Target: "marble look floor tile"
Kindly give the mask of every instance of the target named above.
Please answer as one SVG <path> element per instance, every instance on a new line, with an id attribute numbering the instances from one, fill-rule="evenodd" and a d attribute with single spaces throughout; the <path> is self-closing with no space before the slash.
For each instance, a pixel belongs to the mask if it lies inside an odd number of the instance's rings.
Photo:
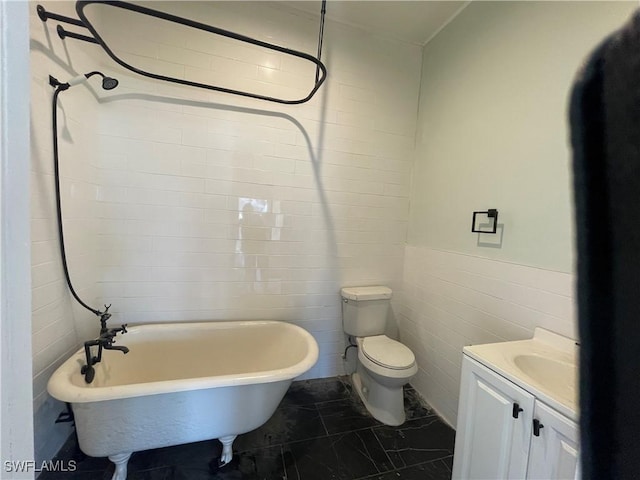
<path id="1" fill-rule="evenodd" d="M 332 378 L 309 380 L 293 382 L 285 396 L 282 403 L 284 405 L 307 405 L 346 398 L 350 395 L 351 389 L 338 377 L 332 377 Z"/>
<path id="2" fill-rule="evenodd" d="M 37 476 L 38 480 L 111 480 L 113 473 L 113 469 L 109 470 L 105 469 L 105 471 L 86 471 L 64 472 L 44 472 Z"/>
<path id="3" fill-rule="evenodd" d="M 209 463 L 212 459 L 217 458 L 221 455 L 222 449 L 221 443 L 217 440 L 208 440 L 204 441 L 191 443 L 136 452 L 132 455 L 128 463 L 128 468 L 129 472 L 143 471 L 165 467 L 178 466 L 186 466 L 207 471 Z"/>
<path id="4" fill-rule="evenodd" d="M 237 437 L 234 443 L 234 451 L 242 451 L 259 447 L 279 445 L 286 443 L 314 438 L 328 435 L 315 405 L 281 405 L 270 419 L 260 428 Z"/>
<path id="5" fill-rule="evenodd" d="M 282 480 L 286 479 L 281 446 L 246 451 L 235 455 L 233 461 L 228 465 L 224 466 L 208 477 L 202 477 L 212 480 L 233 480 L 237 479 L 248 480 Z M 189 480 L 199 478 L 187 474 L 184 478 Z"/>
<path id="6" fill-rule="evenodd" d="M 288 480 L 351 480 L 391 470 L 392 465 L 373 433 L 370 429 L 334 435 L 323 438 L 290 444 L 283 446 L 283 450 L 286 472 Z"/>
<path id="7" fill-rule="evenodd" d="M 419 395 L 413 388 L 409 387 L 404 389 L 404 404 L 406 416 L 406 420 L 411 420 L 434 415 L 433 411 L 427 407 Z"/>
<path id="8" fill-rule="evenodd" d="M 127 480 L 174 480 L 176 477 L 175 467 L 162 467 L 154 469 L 141 471 L 132 472 L 129 468 Z"/>
<path id="9" fill-rule="evenodd" d="M 211 455 L 210 449 L 202 449 L 209 441 L 141 452 L 142 456 L 152 457 L 146 463 L 158 463 L 157 456 L 165 457 L 165 463 L 171 463 L 171 466 L 140 470 L 130 464 L 128 480 L 233 480 L 237 479 L 248 480 L 276 480 L 285 478 L 281 446 L 256 449 L 234 454 L 233 460 L 229 464 L 218 468 L 217 461 L 221 451 L 221 447 Z"/>
<path id="10" fill-rule="evenodd" d="M 426 462 L 445 458 L 453 454 L 455 431 L 436 416 L 431 416 L 405 422 L 402 426 L 397 427 L 383 426 L 374 428 L 375 434 L 396 468 L 400 468 Z"/>
<path id="11" fill-rule="evenodd" d="M 452 473 L 451 469 L 445 460 L 436 460 L 431 462 L 416 465 L 396 470 L 379 475 L 375 475 L 367 478 L 366 480 L 450 480 Z"/>
<path id="12" fill-rule="evenodd" d="M 352 395 L 348 398 L 319 404 L 317 406 L 325 426 L 329 434 L 340 433 L 367 428 L 382 424 L 373 418 L 364 405 L 357 396 Z"/>

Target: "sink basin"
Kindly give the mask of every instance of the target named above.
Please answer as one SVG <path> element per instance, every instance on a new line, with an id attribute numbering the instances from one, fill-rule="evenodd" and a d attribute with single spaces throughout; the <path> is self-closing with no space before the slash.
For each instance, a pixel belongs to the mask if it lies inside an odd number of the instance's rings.
<path id="1" fill-rule="evenodd" d="M 575 392 L 577 377 L 577 369 L 575 364 L 561 361 L 556 359 L 533 354 L 524 354 L 515 356 L 513 361 L 521 372 L 539 385 L 543 385 L 547 388 L 564 396 L 569 397 L 574 396 Z"/>
<path id="2" fill-rule="evenodd" d="M 508 379 L 564 415 L 574 420 L 578 420 L 578 348 L 575 341 L 537 326 L 534 332 L 534 337 L 530 339 L 466 346 L 462 349 L 466 355 Z"/>

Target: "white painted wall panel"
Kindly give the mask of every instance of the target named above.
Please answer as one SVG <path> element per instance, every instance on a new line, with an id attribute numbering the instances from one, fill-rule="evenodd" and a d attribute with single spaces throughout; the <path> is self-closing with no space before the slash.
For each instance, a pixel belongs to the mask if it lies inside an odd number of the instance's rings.
<path id="1" fill-rule="evenodd" d="M 574 275 L 451 252 L 440 251 L 424 247 L 407 246 L 405 253 L 404 274 L 404 288 L 395 313 L 399 321 L 401 339 L 416 353 L 420 371 L 412 384 L 448 422 L 455 426 L 463 345 L 467 345 L 525 339 L 532 337 L 534 328 L 543 327 L 572 338 L 577 338 L 575 303 L 573 292 Z"/>

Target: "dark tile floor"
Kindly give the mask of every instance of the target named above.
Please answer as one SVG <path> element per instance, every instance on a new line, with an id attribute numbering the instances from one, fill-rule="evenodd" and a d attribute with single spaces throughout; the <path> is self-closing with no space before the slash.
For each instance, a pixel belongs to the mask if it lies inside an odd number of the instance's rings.
<path id="1" fill-rule="evenodd" d="M 222 445 L 216 440 L 200 442 L 134 453 L 129 462 L 128 480 L 233 480 L 240 479 L 263 480 L 354 480 L 358 479 L 387 480 L 397 479 L 450 480 L 454 439 L 454 431 L 425 406 L 411 386 L 405 389 L 405 405 L 408 420 L 400 427 L 390 427 L 382 424 L 371 417 L 362 404 L 347 377 L 294 382 L 272 418 L 259 429 L 238 437 L 234 443 L 234 460 L 228 465 L 216 471 L 211 469 L 212 459 L 220 455 Z M 72 473 L 43 473 L 38 480 L 99 480 L 112 478 L 113 468 L 108 459 L 86 457 L 78 452 L 73 436 L 59 453 L 57 460 L 77 459 L 77 470 Z"/>

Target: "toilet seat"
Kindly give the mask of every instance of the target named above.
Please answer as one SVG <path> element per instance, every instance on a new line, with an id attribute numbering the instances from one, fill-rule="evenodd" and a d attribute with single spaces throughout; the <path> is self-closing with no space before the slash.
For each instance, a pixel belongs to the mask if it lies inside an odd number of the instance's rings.
<path id="1" fill-rule="evenodd" d="M 361 360 L 365 363 L 365 358 L 379 367 L 397 371 L 411 369 L 415 364 L 415 357 L 412 351 L 404 345 L 384 335 L 378 335 L 376 336 L 366 337 L 358 339 L 359 349 L 359 354 L 361 354 Z"/>

